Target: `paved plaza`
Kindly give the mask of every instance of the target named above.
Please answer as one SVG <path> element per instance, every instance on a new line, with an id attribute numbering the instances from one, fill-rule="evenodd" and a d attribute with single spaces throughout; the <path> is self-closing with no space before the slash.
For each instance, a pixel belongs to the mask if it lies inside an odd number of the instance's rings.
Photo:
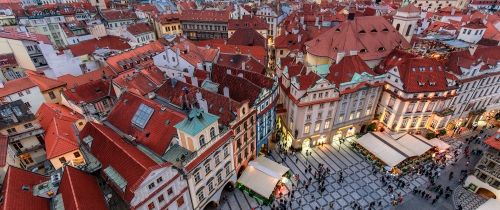
<path id="1" fill-rule="evenodd" d="M 305 170 L 310 164 L 315 170 L 321 162 L 335 172 L 342 170 L 345 178 L 341 184 L 337 183 L 338 175 L 331 175 L 326 178 L 326 189 L 321 195 L 318 189 L 318 184 L 313 182 L 307 191 L 301 186 L 292 201 L 292 209 L 322 209 L 330 209 L 329 204 L 334 201 L 334 209 L 351 209 L 351 205 L 355 200 L 363 209 L 367 209 L 370 202 L 381 202 L 381 206 L 376 205 L 376 209 L 387 209 L 392 207 L 390 204 L 391 196 L 381 182 L 381 173 L 372 174 L 373 169 L 370 163 L 360 155 L 344 144 L 340 145 L 335 143 L 332 145 L 325 144 L 311 149 L 313 155 L 307 156 L 303 153 L 297 153 L 286 158 L 283 164 L 289 167 L 293 174 L 297 174 L 301 177 L 310 177 L 312 174 L 305 174 Z M 260 207 L 254 199 L 238 190 L 233 193 L 228 193 L 227 201 L 221 201 L 221 209 L 226 210 L 255 209 L 271 209 L 266 206 Z M 427 179 L 419 175 L 405 176 L 401 179 L 411 184 L 402 190 L 398 190 L 403 196 L 411 192 L 414 187 L 419 187 L 427 182 Z M 270 158 L 280 163 L 282 162 L 282 157 L 277 152 L 273 151 Z M 299 157 L 297 162 L 295 157 Z"/>

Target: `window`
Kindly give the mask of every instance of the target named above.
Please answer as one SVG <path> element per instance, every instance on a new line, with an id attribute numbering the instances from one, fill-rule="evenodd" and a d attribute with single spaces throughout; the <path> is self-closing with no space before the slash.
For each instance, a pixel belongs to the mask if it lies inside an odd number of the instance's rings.
<path id="1" fill-rule="evenodd" d="M 66 157 L 62 157 L 60 158 L 59 159 L 60 163 L 64 164 L 68 161 L 64 158 Z"/>
<path id="2" fill-rule="evenodd" d="M 148 186 L 149 191 L 150 190 L 154 188 L 155 187 L 155 183 L 153 182 L 152 184 L 151 182 Z"/>
<path id="3" fill-rule="evenodd" d="M 202 135 L 199 137 L 199 141 L 200 147 L 201 147 L 205 145 L 205 140 L 204 135 Z"/>
<path id="4" fill-rule="evenodd" d="M 203 187 L 200 189 L 199 189 L 197 193 L 196 192 L 199 201 L 203 200 L 204 198 L 204 196 Z"/>
<path id="5" fill-rule="evenodd" d="M 201 180 L 201 177 L 199 171 L 197 171 L 198 172 L 195 172 L 194 176 L 196 184 L 197 182 L 198 184 Z"/>
<path id="6" fill-rule="evenodd" d="M 386 125 L 387 124 L 390 117 L 390 113 L 386 112 L 384 116 L 383 121 Z"/>
<path id="7" fill-rule="evenodd" d="M 211 192 L 214 190 L 213 182 L 213 178 L 211 178 L 207 183 L 207 185 L 210 193 Z"/>
<path id="8" fill-rule="evenodd" d="M 154 202 L 152 202 L 148 204 L 148 209 L 151 210 L 155 209 L 155 205 Z"/>
<path id="9" fill-rule="evenodd" d="M 27 129 L 33 127 L 32 123 L 26 123 L 28 124 L 24 124 L 24 127 Z"/>
<path id="10" fill-rule="evenodd" d="M 319 131 L 320 130 L 321 122 L 316 122 L 315 127 L 315 132 Z"/>
<path id="11" fill-rule="evenodd" d="M 415 103 L 410 103 L 406 110 L 407 113 L 409 113 L 413 112 L 414 106 L 415 108 Z"/>
<path id="12" fill-rule="evenodd" d="M 211 171 L 210 164 L 209 160 L 210 161 L 209 159 L 204 165 L 206 174 L 209 174 Z"/>
<path id="13" fill-rule="evenodd" d="M 178 198 L 176 202 L 178 207 L 182 206 L 184 204 L 184 200 L 183 196 L 182 196 Z"/>
<path id="14" fill-rule="evenodd" d="M 52 99 L 56 99 L 56 97 L 53 91 L 50 91 L 48 92 L 50 99 L 54 100 Z"/>
<path id="15" fill-rule="evenodd" d="M 393 108 L 393 107 L 395 103 L 396 98 L 395 100 L 395 98 L 391 96 L 390 101 L 389 99 L 388 106 L 389 108 Z"/>
<path id="16" fill-rule="evenodd" d="M 152 115 L 154 111 L 151 107 L 147 106 L 148 105 L 141 104 L 135 114 L 132 119 L 132 123 L 137 126 L 143 129 Z"/>
<path id="17" fill-rule="evenodd" d="M 306 115 L 306 121 L 310 121 L 311 119 L 311 115 Z"/>
<path id="18" fill-rule="evenodd" d="M 225 167 L 226 172 L 226 176 L 230 176 L 229 175 L 231 171 L 230 170 L 230 164 L 228 163 Z"/>
<path id="19" fill-rule="evenodd" d="M 230 156 L 229 155 L 229 149 L 227 145 L 224 149 L 224 157 Z"/>
<path id="20" fill-rule="evenodd" d="M 171 186 L 167 191 L 167 195 L 172 195 L 173 194 L 173 190 Z"/>
<path id="21" fill-rule="evenodd" d="M 330 125 L 330 121 L 328 120 L 326 121 L 325 122 L 324 128 L 326 129 L 329 129 Z"/>
<path id="22" fill-rule="evenodd" d="M 215 139 L 216 135 L 215 133 L 215 129 L 213 126 L 210 130 L 210 132 L 211 140 Z"/>
<path id="23" fill-rule="evenodd" d="M 416 126 L 418 119 L 417 118 L 413 118 L 411 125 L 411 127 L 416 127 Z"/>
<path id="24" fill-rule="evenodd" d="M 220 162 L 220 158 L 218 154 L 215 156 L 215 163 L 216 165 L 220 164 L 221 160 Z"/>
<path id="25" fill-rule="evenodd" d="M 16 133 L 18 131 L 14 128 L 9 128 L 11 129 L 7 129 L 8 134 Z"/>
<path id="26" fill-rule="evenodd" d="M 81 154 L 77 151 L 78 152 L 74 152 L 73 154 L 75 158 L 77 158 L 81 156 Z"/>
<path id="27" fill-rule="evenodd" d="M 156 182 L 159 184 L 160 183 L 164 180 L 162 179 L 164 178 L 161 177 L 157 178 Z"/>
<path id="28" fill-rule="evenodd" d="M 26 94 L 30 94 L 31 93 L 29 89 L 24 90 L 26 91 Z M 16 73 L 17 73 L 17 72 L 16 71 Z"/>
<path id="29" fill-rule="evenodd" d="M 425 103 L 423 102 L 419 102 L 418 107 L 417 105 L 417 110 L 415 111 L 419 112 L 422 112 L 423 108 Z"/>
<path id="30" fill-rule="evenodd" d="M 158 199 L 159 204 L 160 203 L 164 202 L 165 198 L 164 200 L 164 195 L 163 194 L 159 196 Z"/>
<path id="31" fill-rule="evenodd" d="M 19 92 L 18 93 L 19 97 L 21 97 L 25 95 L 21 92 L 23 91 Z"/>
<path id="32" fill-rule="evenodd" d="M 217 176 L 217 180 L 220 184 L 222 181 L 222 170 L 219 170 L 216 175 Z"/>
<path id="33" fill-rule="evenodd" d="M 406 128 L 408 122 L 408 118 L 404 118 L 401 125 L 402 128 Z"/>
<path id="34" fill-rule="evenodd" d="M 309 133 L 310 129 L 310 125 L 305 125 L 304 129 L 304 133 L 307 133 L 305 134 Z"/>

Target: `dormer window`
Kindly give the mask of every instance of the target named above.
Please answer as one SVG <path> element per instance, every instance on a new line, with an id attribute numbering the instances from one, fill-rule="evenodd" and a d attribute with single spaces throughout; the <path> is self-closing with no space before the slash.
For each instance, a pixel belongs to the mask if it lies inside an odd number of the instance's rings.
<path id="1" fill-rule="evenodd" d="M 390 31 L 386 28 L 385 28 L 381 31 L 386 32 Z"/>
<path id="2" fill-rule="evenodd" d="M 425 70 L 425 67 L 421 67 L 423 66 L 419 67 L 419 71 L 422 72 Z"/>
<path id="3" fill-rule="evenodd" d="M 206 142 L 205 143 L 205 139 L 204 135 L 202 135 L 199 137 L 199 141 L 200 147 L 203 147 L 204 146 Z"/>
<path id="4" fill-rule="evenodd" d="M 385 51 L 385 48 L 383 47 L 379 47 L 378 50 L 380 52 Z"/>
<path id="5" fill-rule="evenodd" d="M 366 53 L 367 51 L 367 49 L 362 49 L 361 48 L 360 53 Z"/>
<path id="6" fill-rule="evenodd" d="M 377 30 L 376 29 L 372 29 L 371 32 L 377 32 Z"/>
<path id="7" fill-rule="evenodd" d="M 363 34 L 367 32 L 364 30 L 359 31 L 360 34 Z"/>
<path id="8" fill-rule="evenodd" d="M 340 32 L 340 29 L 338 28 L 334 31 L 339 32 Z"/>
<path id="9" fill-rule="evenodd" d="M 424 87 L 425 82 L 418 82 L 418 85 L 422 87 L 423 85 Z"/>
<path id="10" fill-rule="evenodd" d="M 435 86 L 436 83 L 434 82 L 429 82 L 430 87 L 431 86 Z"/>

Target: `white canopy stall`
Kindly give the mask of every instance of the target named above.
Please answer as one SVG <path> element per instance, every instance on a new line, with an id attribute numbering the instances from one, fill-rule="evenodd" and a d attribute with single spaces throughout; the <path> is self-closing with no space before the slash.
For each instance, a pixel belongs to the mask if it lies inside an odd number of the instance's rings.
<path id="1" fill-rule="evenodd" d="M 428 141 L 429 143 L 430 144 L 434 146 L 439 149 L 440 152 L 447 150 L 450 146 L 450 145 L 443 141 L 437 138 L 434 138 Z"/>
<path id="2" fill-rule="evenodd" d="M 368 133 L 355 141 L 375 156 L 390 167 L 394 167 L 408 158 L 422 155 L 433 147 L 427 142 L 422 137 L 406 133 L 391 135 L 381 132 L 371 132 L 373 133 Z"/>

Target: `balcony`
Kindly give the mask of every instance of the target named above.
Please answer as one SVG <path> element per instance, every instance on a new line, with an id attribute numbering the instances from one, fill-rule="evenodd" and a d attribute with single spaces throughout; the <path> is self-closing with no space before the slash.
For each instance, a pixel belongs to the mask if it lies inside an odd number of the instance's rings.
<path id="1" fill-rule="evenodd" d="M 44 133 L 44 130 L 39 126 L 35 126 L 30 129 L 31 130 L 25 130 L 27 131 L 13 133 L 10 135 L 9 136 L 9 142 L 13 142 L 18 141 L 25 138 L 38 135 Z"/>
<path id="2" fill-rule="evenodd" d="M 27 148 L 22 148 L 21 150 L 17 150 L 16 152 L 16 156 L 18 156 L 22 154 L 29 153 L 30 153 L 37 150 L 45 148 L 43 147 L 45 146 L 41 144 L 37 144 Z"/>

